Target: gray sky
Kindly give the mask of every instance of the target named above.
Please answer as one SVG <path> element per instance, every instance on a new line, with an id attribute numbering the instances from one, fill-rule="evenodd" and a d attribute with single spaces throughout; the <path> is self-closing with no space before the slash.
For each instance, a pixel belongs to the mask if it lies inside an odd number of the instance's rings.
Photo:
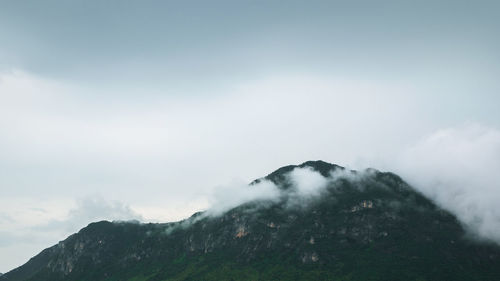
<path id="1" fill-rule="evenodd" d="M 319 159 L 354 168 L 374 167 L 399 172 L 416 184 L 432 188 L 420 188 L 444 206 L 457 211 L 463 206 L 494 206 L 492 200 L 500 199 L 497 176 L 500 156 L 500 96 L 498 80 L 500 76 L 500 26 L 498 1 L 286 1 L 165 1 L 60 1 L 0 1 L 0 273 L 19 266 L 40 250 L 53 244 L 92 221 L 99 219 L 136 219 L 148 221 L 166 221 L 179 219 L 211 205 L 218 186 L 230 184 L 234 180 L 248 182 L 284 165 Z M 479 232 L 486 235 L 495 231 L 500 216 L 486 207 L 471 210 L 480 217 Z M 459 187 L 456 169 L 465 168 L 474 176 L 491 179 Z M 450 188 L 442 182 L 453 183 L 455 198 L 446 197 Z M 478 220 L 462 214 L 463 220 L 477 226 Z M 479 191 L 491 194 L 486 198 L 476 195 Z"/>

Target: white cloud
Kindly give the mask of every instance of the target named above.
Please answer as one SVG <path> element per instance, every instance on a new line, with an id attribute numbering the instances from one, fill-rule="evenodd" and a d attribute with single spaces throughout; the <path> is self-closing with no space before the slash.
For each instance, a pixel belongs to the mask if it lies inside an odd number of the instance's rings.
<path id="1" fill-rule="evenodd" d="M 347 171 L 339 171 L 331 173 L 328 177 L 325 177 L 310 167 L 297 168 L 285 174 L 286 189 L 282 186 L 278 186 L 271 181 L 262 179 L 251 185 L 238 181 L 234 181 L 227 185 L 216 187 L 211 194 L 207 211 L 207 215 L 219 215 L 228 210 L 245 203 L 259 201 L 257 207 L 264 206 L 270 202 L 277 202 L 281 200 L 285 200 L 288 208 L 306 207 L 310 203 L 318 198 L 330 183 L 334 182 L 341 178 L 349 180 L 356 180 L 366 175 L 363 171 L 354 175 Z"/>
<path id="2" fill-rule="evenodd" d="M 489 239 L 500 243 L 500 209 L 498 205 L 500 201 L 500 130 L 476 124 L 468 124 L 463 126 L 440 130 L 418 142 L 403 153 L 398 161 L 394 161 L 394 169 L 418 189 L 442 206 L 457 215 L 458 219 L 463 222 L 471 233 L 485 239 Z"/>
<path id="3" fill-rule="evenodd" d="M 339 76 L 284 75 L 226 85 L 224 92 L 191 98 L 154 96 L 142 99 L 135 95 L 122 95 L 51 80 L 17 71 L 0 75 L 0 198 L 11 198 L 15 204 L 38 206 L 40 201 L 48 202 L 47 213 L 23 210 L 18 226 L 7 225 L 8 218 L 0 218 L 3 229 L 25 229 L 49 220 L 64 221 L 68 212 L 76 203 L 72 200 L 70 205 L 52 202 L 51 198 L 81 198 L 94 193 L 131 204 L 130 211 L 152 221 L 177 220 L 214 204 L 226 209 L 250 198 L 274 198 L 273 188 L 259 186 L 250 191 L 246 190 L 246 183 L 281 166 L 317 159 L 358 168 L 367 167 L 356 163 L 368 162 L 377 169 L 386 155 L 392 156 L 385 166 L 411 179 L 415 169 L 419 174 L 414 178 L 425 179 L 429 175 L 436 180 L 458 186 L 480 184 L 478 188 L 496 196 L 492 175 L 499 162 L 495 162 L 495 133 L 470 133 L 461 144 L 447 145 L 454 137 L 437 137 L 423 142 L 404 156 L 402 162 L 395 161 L 403 147 L 432 128 L 443 127 L 446 122 L 427 113 L 428 100 L 416 94 L 419 89 L 404 82 L 351 79 Z M 493 206 L 491 197 L 479 207 L 468 202 L 481 195 L 451 187 L 462 208 L 471 208 L 468 214 L 484 214 L 483 222 L 474 224 L 483 233 L 492 233 L 497 229 L 489 227 L 496 217 L 496 211 L 481 210 Z M 303 171 L 296 171 L 305 174 L 297 178 L 304 194 L 318 192 L 314 187 L 321 184 L 321 178 Z M 230 178 L 243 178 L 240 182 L 221 189 L 220 199 L 215 199 L 209 188 Z M 471 158 L 490 162 L 483 170 L 479 160 L 473 165 L 462 160 Z M 74 212 L 75 219 L 95 218 L 91 214 Z M 463 168 L 454 181 L 455 169 L 444 169 L 441 178 L 439 167 Z M 19 209 L 8 203 L 3 209 L 7 215 Z M 463 214 L 463 220 L 475 222 L 477 218 Z M 27 204 L 12 198 L 24 198 L 33 203 Z M 427 164 L 417 163 L 430 163 L 437 169 L 427 169 Z M 453 130 L 443 133 L 454 135 Z"/>
<path id="4" fill-rule="evenodd" d="M 209 207 L 207 210 L 207 214 L 217 216 L 230 209 L 245 203 L 255 201 L 275 201 L 279 199 L 280 192 L 276 185 L 270 181 L 264 180 L 250 186 L 245 182 L 233 180 L 230 184 L 218 186 L 214 188 L 209 200 Z"/>
<path id="5" fill-rule="evenodd" d="M 108 201 L 99 196 L 93 196 L 80 199 L 76 201 L 68 198 L 54 198 L 50 200 L 43 200 L 31 198 L 8 197 L 0 199 L 0 230 L 0 253 L 0 263 L 2 271 L 11 269 L 24 263 L 44 249 L 51 246 L 90 223 L 95 221 L 104 220 L 141 220 L 142 216 L 135 212 L 127 205 L 117 201 Z"/>
<path id="6" fill-rule="evenodd" d="M 332 179 L 325 178 L 319 173 L 315 171 L 309 167 L 303 168 L 295 168 L 288 176 L 290 180 L 296 191 L 300 197 L 313 197 L 318 195 L 327 185 Z"/>
<path id="7" fill-rule="evenodd" d="M 77 200 L 77 206 L 69 211 L 68 216 L 62 223 L 71 231 L 74 231 L 91 222 L 102 220 L 115 220 L 119 221 L 126 220 L 142 220 L 142 216 L 133 211 L 131 207 L 118 201 L 108 201 L 99 196 L 95 195 L 93 196 L 89 196 L 85 198 Z M 72 225 L 77 229 L 72 229 L 67 226 Z"/>
<path id="8" fill-rule="evenodd" d="M 132 210 L 143 217 L 143 221 L 148 222 L 159 222 L 159 223 L 180 221 L 191 216 L 196 212 L 208 209 L 210 205 L 208 196 L 203 195 L 199 194 L 196 198 L 194 197 L 190 200 L 186 202 L 183 201 L 166 203 L 162 204 L 153 204 L 135 205 L 131 206 Z"/>
<path id="9" fill-rule="evenodd" d="M 309 75 L 285 75 L 226 86 L 225 93 L 194 99 L 187 99 L 157 96 L 149 99 L 131 98 L 67 83 L 60 83 L 21 72 L 1 73 L 0 93 L 0 166 L 4 168 L 0 183 L 13 187 L 0 192 L 9 195 L 29 194 L 33 196 L 50 196 L 55 194 L 84 196 L 88 193 L 101 193 L 105 197 L 128 201 L 134 201 L 134 205 L 163 204 L 158 198 L 173 202 L 190 200 L 207 189 L 235 177 L 250 181 L 282 165 L 301 162 L 310 159 L 325 159 L 346 165 L 375 151 L 384 151 L 399 140 L 378 141 L 379 149 L 372 149 L 365 145 L 370 136 L 386 134 L 399 125 L 399 121 L 391 116 L 407 112 L 411 101 L 406 101 L 398 93 L 412 91 L 407 85 L 348 79 L 340 77 L 316 77 Z M 383 102 L 384 98 L 396 101 L 397 105 Z"/>

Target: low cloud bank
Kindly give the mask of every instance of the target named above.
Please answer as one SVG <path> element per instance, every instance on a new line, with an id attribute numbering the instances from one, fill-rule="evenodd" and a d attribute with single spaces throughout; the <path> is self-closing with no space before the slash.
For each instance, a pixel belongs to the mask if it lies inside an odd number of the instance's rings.
<path id="1" fill-rule="evenodd" d="M 406 181 L 441 207 L 453 213 L 463 225 L 471 238 L 500 243 L 500 171 L 500 130 L 477 124 L 467 124 L 462 126 L 440 130 L 420 140 L 390 159 L 386 168 L 400 175 Z M 231 184 L 217 188 L 214 194 L 208 214 L 217 215 L 244 203 L 258 200 L 265 201 L 278 201 L 283 194 L 275 184 L 269 181 L 262 181 L 249 187 L 246 183 Z M 333 172 L 328 179 L 310 168 L 296 168 L 288 174 L 288 179 L 292 186 L 292 192 L 288 196 L 290 206 L 302 206 L 321 193 L 328 184 L 342 178 L 354 181 L 362 179 L 373 171 L 369 169 L 352 174 L 349 170 Z"/>
<path id="2" fill-rule="evenodd" d="M 306 205 L 316 199 L 329 185 L 342 178 L 352 181 L 361 179 L 372 171 L 368 170 L 355 173 L 348 170 L 338 170 L 334 171 L 327 177 L 325 177 L 310 167 L 299 168 L 297 167 L 285 175 L 285 182 L 290 184 L 285 191 L 279 188 L 276 184 L 271 181 L 263 179 L 256 183 L 249 185 L 244 182 L 233 182 L 227 185 L 216 187 L 210 201 L 210 208 L 206 211 L 206 215 L 213 216 L 218 216 L 231 209 L 243 204 L 253 202 L 258 204 L 258 206 L 264 206 L 270 203 L 277 202 L 286 197 L 286 205 L 291 208 L 308 206 Z"/>
<path id="3" fill-rule="evenodd" d="M 468 124 L 463 126 L 441 130 L 423 139 L 405 151 L 394 163 L 394 170 L 401 175 L 416 188 L 435 201 L 439 205 L 455 214 L 464 225 L 471 235 L 477 238 L 493 241 L 500 244 L 500 172 L 500 131 L 496 129 L 477 124 Z"/>
<path id="4" fill-rule="evenodd" d="M 56 243 L 84 227 L 89 223 L 101 220 L 114 220 L 118 221 L 125 220 L 142 220 L 142 216 L 126 204 L 118 201 L 109 201 L 98 195 L 81 198 L 75 201 L 68 198 L 55 198 L 48 200 L 25 198 L 0 198 L 0 253 L 0 271 L 6 272 L 24 263 L 44 249 Z"/>
<path id="5" fill-rule="evenodd" d="M 310 168 L 306 167 L 307 168 L 297 168 L 291 171 L 288 176 L 290 181 L 295 189 L 298 196 L 304 196 L 309 197 L 318 195 L 322 189 L 324 189 L 327 185 L 332 179 L 324 177 L 319 173 Z"/>
<path id="6" fill-rule="evenodd" d="M 103 220 L 118 221 L 142 221 L 143 219 L 141 215 L 132 210 L 130 206 L 118 201 L 108 201 L 98 195 L 86 197 L 78 200 L 76 207 L 70 210 L 67 217 L 62 220 L 53 220 L 44 225 L 39 226 L 40 228 L 55 229 L 60 229 L 69 233 L 75 232 L 90 223 Z"/>
<path id="7" fill-rule="evenodd" d="M 246 183 L 241 181 L 234 181 L 227 185 L 222 185 L 215 188 L 209 202 L 211 207 L 207 211 L 207 215 L 217 216 L 233 208 L 245 203 L 255 201 L 278 201 L 280 193 L 278 188 L 273 182 L 266 180 L 259 181 L 260 182 L 250 186 Z"/>

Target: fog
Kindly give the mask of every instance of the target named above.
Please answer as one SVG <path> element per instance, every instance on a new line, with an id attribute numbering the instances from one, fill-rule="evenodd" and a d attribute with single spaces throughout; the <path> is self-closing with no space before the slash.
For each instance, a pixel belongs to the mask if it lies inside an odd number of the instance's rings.
<path id="1" fill-rule="evenodd" d="M 360 171 L 369 167 L 398 173 L 442 206 L 453 211 L 478 238 L 498 240 L 498 155 L 500 50 L 498 1 L 381 1 L 292 1 L 284 5 L 277 1 L 84 1 L 79 2 L 55 1 L 4 1 L 0 10 L 0 198 L 0 273 L 11 269 L 94 220 L 133 219 L 156 222 L 178 221 L 195 212 L 212 209 L 216 213 L 250 200 L 275 200 L 278 193 L 267 183 L 248 189 L 246 184 L 283 166 L 319 159 Z M 306 170 L 293 171 L 297 198 L 314 198 L 325 180 Z"/>
<path id="2" fill-rule="evenodd" d="M 497 207 L 500 202 L 500 130 L 475 123 L 468 123 L 460 126 L 441 130 L 422 138 L 414 143 L 403 148 L 396 154 L 390 154 L 391 158 L 377 160 L 380 166 L 388 171 L 397 173 L 414 188 L 422 193 L 442 208 L 454 214 L 465 228 L 470 239 L 494 242 L 500 244 L 500 208 Z M 300 207 L 319 196 L 326 186 L 340 178 L 357 181 L 370 175 L 373 171 L 363 169 L 353 174 L 349 169 L 336 171 L 327 178 L 309 168 L 296 168 L 286 175 L 292 185 L 287 192 L 289 198 L 288 206 Z M 209 214 L 217 215 L 246 202 L 261 201 L 277 202 L 280 198 L 281 192 L 271 181 L 263 180 L 256 184 L 249 186 L 243 182 L 233 183 L 216 188 L 210 201 Z"/>
<path id="3" fill-rule="evenodd" d="M 500 209 L 498 205 L 500 201 L 500 131 L 496 129 L 477 124 L 470 123 L 461 126 L 440 130 L 422 139 L 413 145 L 408 147 L 391 166 L 394 171 L 399 173 L 405 179 L 424 194 L 431 198 L 439 205 L 455 214 L 474 237 L 482 239 L 492 240 L 500 244 Z"/>
<path id="4" fill-rule="evenodd" d="M 11 254 L 0 257 L 3 264 L 18 265 L 42 249 L 51 245 L 94 220 L 135 219 L 157 222 L 175 221 L 188 217 L 195 212 L 212 208 L 217 213 L 244 202 L 260 199 L 275 200 L 277 192 L 268 186 L 260 185 L 248 190 L 246 184 L 282 166 L 317 159 L 360 170 L 370 167 L 397 173 L 440 205 L 456 214 L 474 237 L 499 241 L 499 213 L 495 203 L 499 201 L 499 135 L 497 127 L 486 122 L 462 123 L 450 128 L 450 114 L 427 108 L 434 100 L 428 96 L 415 94 L 429 90 L 422 86 L 358 79 L 329 79 L 319 76 L 283 76 L 241 83 L 217 98 L 196 100 L 168 98 L 138 103 L 125 99 L 117 103 L 82 96 L 88 89 L 39 77 L 21 71 L 1 74 L 0 93 L 0 154 L 2 197 L 0 222 L 3 237 L 2 252 Z M 293 171 L 299 198 L 314 196 L 325 182 L 319 175 L 301 170 Z M 90 204 L 77 202 L 97 196 L 103 198 Z M 472 109 L 462 113 L 481 119 Z M 51 225 L 58 229 L 48 235 L 46 225 Z M 108 208 L 109 204 L 124 215 L 117 215 Z M 457 101 L 452 107 L 459 108 Z"/>

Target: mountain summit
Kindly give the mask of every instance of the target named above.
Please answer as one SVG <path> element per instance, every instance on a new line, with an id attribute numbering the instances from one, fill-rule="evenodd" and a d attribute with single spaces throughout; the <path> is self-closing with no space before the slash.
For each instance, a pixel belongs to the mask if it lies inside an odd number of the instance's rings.
<path id="1" fill-rule="evenodd" d="M 189 280 L 500 280 L 500 246 L 467 240 L 465 230 L 453 215 L 437 206 L 396 175 L 375 170 L 353 171 L 322 161 L 309 161 L 297 166 L 286 166 L 252 182 L 248 188 L 266 181 L 271 182 L 279 189 L 280 195 L 273 199 L 252 200 L 220 214 L 198 213 L 185 220 L 173 223 L 147 224 L 102 221 L 93 223 L 29 260 L 26 264 L 1 276 L 1 281 L 28 280 L 44 281 L 71 280 L 128 280 L 132 281 Z M 316 188 L 315 193 L 301 194 L 295 192 L 303 182 L 293 178 L 296 171 L 304 171 L 322 179 L 321 186 Z"/>

